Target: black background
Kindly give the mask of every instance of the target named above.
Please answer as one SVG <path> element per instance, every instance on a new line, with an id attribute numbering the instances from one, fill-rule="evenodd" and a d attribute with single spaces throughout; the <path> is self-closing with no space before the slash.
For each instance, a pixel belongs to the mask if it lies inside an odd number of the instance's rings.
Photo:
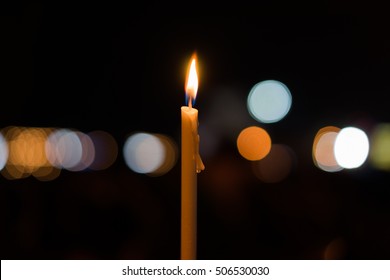
<path id="1" fill-rule="evenodd" d="M 134 173 L 125 164 L 120 150 L 127 136 L 136 130 L 168 135 L 180 144 L 180 108 L 184 103 L 185 68 L 192 53 L 196 50 L 201 68 L 199 90 L 196 106 L 199 111 L 200 131 L 213 120 L 216 99 L 219 111 L 224 109 L 224 92 L 234 92 L 234 98 L 245 104 L 247 95 L 254 84 L 267 79 L 276 79 L 288 85 L 293 98 L 292 108 L 286 118 L 276 124 L 260 124 L 249 117 L 245 111 L 227 111 L 226 116 L 244 120 L 237 124 L 220 122 L 218 144 L 214 153 L 204 158 L 206 170 L 198 175 L 198 259 L 323 259 L 328 248 L 334 258 L 357 259 L 388 259 L 390 250 L 390 200 L 389 174 L 375 169 L 368 163 L 357 169 L 331 173 L 321 171 L 312 163 L 311 148 L 316 131 L 326 125 L 360 127 L 368 133 L 377 124 L 389 121 L 389 103 L 390 27 L 384 3 L 347 1 L 261 1 L 233 3 L 204 2 L 148 3 L 43 3 L 13 4 L 0 8 L 0 127 L 11 126 L 61 127 L 78 129 L 82 131 L 105 130 L 116 139 L 119 149 L 117 161 L 105 171 L 64 172 L 54 181 L 41 182 L 32 177 L 11 181 L 0 176 L 1 259 L 180 259 L 180 161 L 165 175 L 157 177 Z M 247 125 L 258 125 L 268 130 L 274 142 L 287 145 L 295 152 L 295 167 L 287 179 L 275 184 L 262 183 L 251 173 L 250 163 L 238 155 L 235 143 L 237 133 Z M 201 141 L 201 152 L 207 144 Z M 200 135 L 207 142 L 208 135 Z"/>

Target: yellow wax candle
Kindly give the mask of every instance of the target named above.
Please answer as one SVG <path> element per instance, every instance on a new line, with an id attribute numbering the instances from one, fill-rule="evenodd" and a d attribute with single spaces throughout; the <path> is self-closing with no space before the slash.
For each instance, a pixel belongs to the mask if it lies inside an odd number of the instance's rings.
<path id="1" fill-rule="evenodd" d="M 197 233 L 197 173 L 204 169 L 203 163 L 199 155 L 198 115 L 198 110 L 192 107 L 192 101 L 196 96 L 198 85 L 198 80 L 196 70 L 196 58 L 193 56 L 188 72 L 186 84 L 186 93 L 189 97 L 188 106 L 181 106 L 181 113 L 182 130 L 181 137 L 181 159 L 182 163 L 181 182 L 181 259 L 196 259 Z"/>

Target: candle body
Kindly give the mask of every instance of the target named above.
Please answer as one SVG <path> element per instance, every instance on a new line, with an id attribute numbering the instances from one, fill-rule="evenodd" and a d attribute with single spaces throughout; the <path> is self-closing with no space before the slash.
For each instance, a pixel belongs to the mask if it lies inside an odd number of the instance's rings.
<path id="1" fill-rule="evenodd" d="M 181 106 L 181 113 L 182 128 L 181 133 L 181 165 L 182 169 L 181 174 L 181 259 L 196 259 L 196 255 L 197 215 L 197 171 L 196 163 L 198 146 L 198 110 L 187 106 Z"/>

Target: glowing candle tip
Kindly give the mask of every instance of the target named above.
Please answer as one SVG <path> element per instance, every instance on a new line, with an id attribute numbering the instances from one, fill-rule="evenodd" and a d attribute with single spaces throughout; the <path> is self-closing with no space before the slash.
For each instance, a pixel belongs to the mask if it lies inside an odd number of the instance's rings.
<path id="1" fill-rule="evenodd" d="M 194 102 L 196 98 L 198 87 L 198 76 L 196 66 L 197 66 L 196 59 L 196 55 L 194 54 L 191 59 L 191 61 L 188 68 L 186 80 L 185 89 L 186 94 L 188 98 L 188 103 L 192 108 L 192 102 Z"/>

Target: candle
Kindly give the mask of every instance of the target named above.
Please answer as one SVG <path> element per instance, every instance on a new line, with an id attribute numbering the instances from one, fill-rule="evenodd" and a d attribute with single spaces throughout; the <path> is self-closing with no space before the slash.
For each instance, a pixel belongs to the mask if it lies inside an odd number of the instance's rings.
<path id="1" fill-rule="evenodd" d="M 198 110 L 191 106 L 196 97 L 198 86 L 198 78 L 196 70 L 196 56 L 194 53 L 188 68 L 185 86 L 186 96 L 186 100 L 188 100 L 188 106 L 181 106 L 181 121 L 182 125 L 181 142 L 181 160 L 182 164 L 181 177 L 181 259 L 196 259 L 197 233 L 197 173 L 205 169 L 199 154 L 198 116 Z"/>

